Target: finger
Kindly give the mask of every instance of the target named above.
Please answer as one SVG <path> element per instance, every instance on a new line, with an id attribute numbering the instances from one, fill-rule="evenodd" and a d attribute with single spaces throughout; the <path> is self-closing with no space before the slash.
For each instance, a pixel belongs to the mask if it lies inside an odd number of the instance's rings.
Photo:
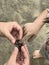
<path id="1" fill-rule="evenodd" d="M 26 43 L 24 46 L 28 55 L 29 55 L 29 53 Z"/>
<path id="2" fill-rule="evenodd" d="M 15 47 L 14 50 L 11 55 L 10 60 L 11 61 L 15 62 L 18 54 L 18 49 L 19 48 Z"/>
<path id="3" fill-rule="evenodd" d="M 20 37 L 19 35 L 19 39 L 22 39 L 23 33 L 21 28 L 20 27 L 19 33 Z"/>
<path id="4" fill-rule="evenodd" d="M 19 31 L 19 39 L 22 39 L 23 33 L 22 29 L 19 24 L 15 24 L 14 27 L 16 29 Z"/>
<path id="5" fill-rule="evenodd" d="M 22 50 L 22 51 L 24 55 L 25 60 L 24 58 L 24 64 L 27 65 L 29 64 L 29 57 L 27 53 L 25 48 L 24 47 L 23 45 Z"/>
<path id="6" fill-rule="evenodd" d="M 16 65 L 21 65 L 17 63 L 16 63 Z"/>
<path id="7" fill-rule="evenodd" d="M 21 49 L 23 53 L 25 58 L 28 58 L 28 55 L 26 50 L 24 46 L 23 45 Z"/>
<path id="8" fill-rule="evenodd" d="M 8 39 L 13 43 L 15 43 L 15 39 L 9 31 L 7 31 L 6 34 L 5 34 Z"/>

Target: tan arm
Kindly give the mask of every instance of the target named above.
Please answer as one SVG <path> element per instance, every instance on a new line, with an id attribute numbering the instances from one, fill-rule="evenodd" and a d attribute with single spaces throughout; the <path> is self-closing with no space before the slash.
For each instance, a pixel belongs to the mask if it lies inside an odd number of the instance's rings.
<path id="1" fill-rule="evenodd" d="M 34 21 L 32 26 L 34 26 L 34 29 L 31 30 L 35 33 L 32 34 L 37 34 L 41 28 L 41 27 L 46 23 L 44 22 L 46 17 L 47 17 L 48 11 L 48 9 L 44 10 L 40 15 L 41 16 L 37 16 L 39 17 Z"/>
<path id="2" fill-rule="evenodd" d="M 47 18 L 48 10 L 47 8 L 46 10 L 45 10 L 39 15 L 35 21 L 31 23 L 26 23 L 24 26 L 24 30 L 23 28 L 24 32 L 24 37 L 25 35 L 30 39 L 33 38 L 34 39 L 39 31 L 45 23 L 45 18 Z M 28 36 L 29 36 L 30 37 L 28 37 Z"/>

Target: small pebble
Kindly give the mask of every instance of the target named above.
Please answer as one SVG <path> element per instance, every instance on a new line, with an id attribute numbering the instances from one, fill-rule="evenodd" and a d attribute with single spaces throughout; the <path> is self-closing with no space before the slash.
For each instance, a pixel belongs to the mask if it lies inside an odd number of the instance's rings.
<path id="1" fill-rule="evenodd" d="M 16 40 L 15 45 L 16 46 L 18 47 L 19 51 L 21 51 L 21 47 L 23 46 L 23 42 L 19 40 Z"/>

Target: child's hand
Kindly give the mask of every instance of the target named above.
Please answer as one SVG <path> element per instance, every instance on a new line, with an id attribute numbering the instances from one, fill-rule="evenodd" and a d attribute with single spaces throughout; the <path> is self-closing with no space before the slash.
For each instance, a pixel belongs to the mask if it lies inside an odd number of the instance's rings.
<path id="1" fill-rule="evenodd" d="M 38 27 L 37 27 L 35 22 L 31 23 L 26 23 L 23 28 L 24 32 L 24 37 L 26 35 L 27 36 L 32 35 L 36 35 L 38 31 Z"/>

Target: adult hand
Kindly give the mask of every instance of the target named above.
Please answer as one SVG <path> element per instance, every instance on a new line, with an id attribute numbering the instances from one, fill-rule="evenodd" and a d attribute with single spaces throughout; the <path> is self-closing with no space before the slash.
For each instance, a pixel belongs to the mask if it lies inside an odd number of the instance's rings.
<path id="1" fill-rule="evenodd" d="M 23 65 L 30 65 L 30 58 L 27 46 L 25 45 L 23 46 L 22 46 L 21 50 L 23 54 L 24 60 L 23 58 L 23 62 L 20 63 Z"/>
<path id="2" fill-rule="evenodd" d="M 12 53 L 10 58 L 6 64 L 4 65 L 21 65 L 15 61 L 18 59 L 16 59 L 18 54 L 18 49 L 19 48 L 15 47 L 13 52 Z"/>
<path id="3" fill-rule="evenodd" d="M 30 62 L 29 53 L 26 45 L 22 46 L 21 50 L 23 54 L 23 58 L 24 57 L 22 62 L 22 60 L 18 60 L 18 54 L 19 56 L 18 48 L 16 46 L 10 58 L 6 64 L 4 65 L 30 65 Z"/>
<path id="4" fill-rule="evenodd" d="M 22 29 L 18 23 L 16 22 L 0 22 L 0 34 L 1 36 L 5 36 L 13 43 L 15 43 L 15 41 L 18 34 L 18 38 L 21 39 L 23 34 Z"/>

